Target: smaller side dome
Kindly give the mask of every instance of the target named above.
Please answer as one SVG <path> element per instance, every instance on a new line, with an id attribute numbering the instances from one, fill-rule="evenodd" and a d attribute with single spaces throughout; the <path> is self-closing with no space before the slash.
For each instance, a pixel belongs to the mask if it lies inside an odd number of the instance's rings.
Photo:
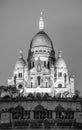
<path id="1" fill-rule="evenodd" d="M 17 63 L 16 61 L 15 69 L 20 68 L 24 68 L 22 67 L 26 66 L 26 62 L 23 57 L 23 50 L 20 50 L 19 53 L 19 57 Z"/>
<path id="2" fill-rule="evenodd" d="M 59 48 L 58 55 L 58 57 L 55 64 L 55 67 L 60 68 L 67 68 L 66 64 L 63 58 L 62 57 L 62 52 Z"/>

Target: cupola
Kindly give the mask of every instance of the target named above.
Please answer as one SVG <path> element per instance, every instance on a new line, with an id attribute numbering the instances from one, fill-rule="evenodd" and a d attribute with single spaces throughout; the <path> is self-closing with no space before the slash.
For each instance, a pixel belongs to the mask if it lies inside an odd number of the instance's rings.
<path id="1" fill-rule="evenodd" d="M 16 69 L 22 68 L 27 65 L 26 64 L 26 63 L 23 57 L 23 50 L 21 48 L 19 52 L 19 57 L 16 63 L 15 68 Z"/>
<path id="2" fill-rule="evenodd" d="M 56 61 L 55 66 L 57 68 L 67 68 L 66 64 L 63 58 L 62 57 L 62 52 L 60 48 L 58 51 L 58 57 Z"/>

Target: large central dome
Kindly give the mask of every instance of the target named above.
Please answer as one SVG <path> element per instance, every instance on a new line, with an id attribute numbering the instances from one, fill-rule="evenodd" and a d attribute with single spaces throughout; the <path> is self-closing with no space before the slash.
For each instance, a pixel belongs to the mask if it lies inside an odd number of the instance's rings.
<path id="1" fill-rule="evenodd" d="M 46 47 L 53 48 L 53 45 L 51 40 L 47 34 L 43 31 L 41 31 L 37 33 L 33 38 L 31 42 L 30 48 L 32 48 L 42 46 Z"/>

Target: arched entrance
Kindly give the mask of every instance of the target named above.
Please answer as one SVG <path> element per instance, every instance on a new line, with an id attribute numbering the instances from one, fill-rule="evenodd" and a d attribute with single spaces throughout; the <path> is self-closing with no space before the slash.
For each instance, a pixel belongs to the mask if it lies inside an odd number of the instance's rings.
<path id="1" fill-rule="evenodd" d="M 23 119 L 24 108 L 21 106 L 19 105 L 13 109 L 12 112 L 12 118 L 15 119 Z"/>
<path id="2" fill-rule="evenodd" d="M 14 120 L 18 119 L 16 120 L 26 119 L 30 119 L 30 111 L 26 111 L 22 106 L 18 105 L 18 106 L 12 109 L 12 119 Z"/>
<path id="3" fill-rule="evenodd" d="M 55 108 L 56 114 L 56 118 L 63 119 L 65 118 L 65 113 L 66 113 L 64 108 L 60 105 L 59 105 Z"/>
<path id="4" fill-rule="evenodd" d="M 35 107 L 34 112 L 34 119 L 44 119 L 45 117 L 46 112 L 43 106 L 39 105 Z"/>
<path id="5" fill-rule="evenodd" d="M 50 110 L 45 109 L 42 105 L 39 105 L 35 107 L 34 112 L 34 119 L 52 119 L 52 111 Z"/>
<path id="6" fill-rule="evenodd" d="M 73 119 L 74 117 L 74 112 L 69 108 L 66 110 L 60 105 L 55 108 L 56 114 L 56 118 L 63 119 Z"/>

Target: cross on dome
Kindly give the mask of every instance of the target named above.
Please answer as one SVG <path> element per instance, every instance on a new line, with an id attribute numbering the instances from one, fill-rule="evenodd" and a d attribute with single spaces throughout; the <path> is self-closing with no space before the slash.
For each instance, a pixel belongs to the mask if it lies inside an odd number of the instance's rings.
<path id="1" fill-rule="evenodd" d="M 61 58 L 62 56 L 62 51 L 60 47 L 58 50 L 58 57 Z"/>
<path id="2" fill-rule="evenodd" d="M 21 48 L 19 51 L 19 58 L 23 58 L 23 50 Z"/>
<path id="3" fill-rule="evenodd" d="M 41 17 L 40 15 L 39 26 L 40 31 L 41 30 L 44 30 L 44 21 L 42 16 L 43 14 L 43 12 L 40 12 Z"/>

